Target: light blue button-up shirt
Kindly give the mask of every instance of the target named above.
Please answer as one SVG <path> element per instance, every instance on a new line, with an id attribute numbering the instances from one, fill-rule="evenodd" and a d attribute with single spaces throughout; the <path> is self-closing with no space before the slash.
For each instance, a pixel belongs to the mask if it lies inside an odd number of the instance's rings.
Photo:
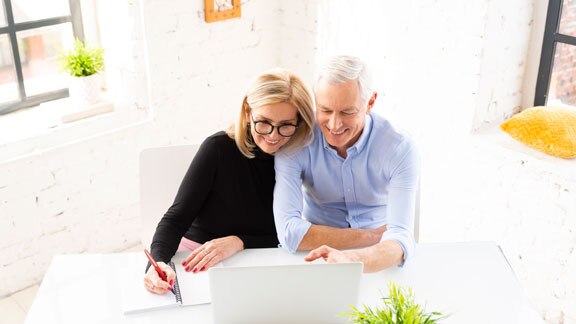
<path id="1" fill-rule="evenodd" d="M 357 228 L 372 229 L 387 224 L 387 229 L 382 236 L 382 240 L 393 240 L 399 243 L 403 249 L 405 261 L 411 255 L 414 247 L 413 231 L 416 194 L 420 165 L 415 146 L 411 140 L 393 129 L 389 122 L 379 115 L 369 114 L 366 118 L 363 132 L 357 142 L 347 150 L 347 157 L 343 158 L 327 143 L 318 126 L 314 127 L 315 137 L 313 142 L 296 154 L 292 153 L 278 154 L 275 158 L 276 182 L 274 193 L 274 215 L 280 244 L 292 253 L 296 251 L 311 224 L 323 225 L 340 228 Z"/>

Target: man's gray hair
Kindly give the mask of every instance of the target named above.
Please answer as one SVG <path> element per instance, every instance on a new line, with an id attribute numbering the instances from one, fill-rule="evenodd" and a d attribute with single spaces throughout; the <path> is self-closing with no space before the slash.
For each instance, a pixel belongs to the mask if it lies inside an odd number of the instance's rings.
<path id="1" fill-rule="evenodd" d="M 330 58 L 319 68 L 314 89 L 316 92 L 316 86 L 321 79 L 325 79 L 330 83 L 340 84 L 352 80 L 357 80 L 361 97 L 364 100 L 368 100 L 372 94 L 372 85 L 371 76 L 367 66 L 361 59 L 353 56 L 339 55 Z"/>

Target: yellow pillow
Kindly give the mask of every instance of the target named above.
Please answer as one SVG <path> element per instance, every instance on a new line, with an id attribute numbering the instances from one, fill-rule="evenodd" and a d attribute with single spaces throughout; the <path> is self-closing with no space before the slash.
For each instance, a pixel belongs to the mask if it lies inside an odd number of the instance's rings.
<path id="1" fill-rule="evenodd" d="M 576 110 L 571 110 L 563 108 L 551 107 L 534 107 L 525 110 L 500 125 L 500 128 L 507 133 L 513 138 L 527 145 L 551 155 L 568 159 L 576 157 Z"/>

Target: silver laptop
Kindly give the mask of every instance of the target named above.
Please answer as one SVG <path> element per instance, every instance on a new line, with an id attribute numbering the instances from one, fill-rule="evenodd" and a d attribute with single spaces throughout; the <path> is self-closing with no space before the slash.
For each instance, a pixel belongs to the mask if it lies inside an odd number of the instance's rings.
<path id="1" fill-rule="evenodd" d="M 214 268 L 210 270 L 210 287 L 214 320 L 216 324 L 234 323 L 345 323 L 347 318 L 338 315 L 350 311 L 349 305 L 356 306 L 358 298 L 360 279 L 363 267 L 362 263 L 345 263 L 341 264 L 312 264 Z"/>

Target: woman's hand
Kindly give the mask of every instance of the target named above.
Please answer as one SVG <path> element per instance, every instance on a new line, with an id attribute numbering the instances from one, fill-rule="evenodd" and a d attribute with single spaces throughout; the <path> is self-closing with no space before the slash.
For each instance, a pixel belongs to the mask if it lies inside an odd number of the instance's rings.
<path id="1" fill-rule="evenodd" d="M 172 268 L 163 262 L 157 262 L 158 266 L 166 273 L 167 278 L 167 282 L 162 280 L 158 274 L 153 266 L 150 266 L 144 278 L 144 284 L 147 290 L 153 293 L 161 295 L 167 292 L 172 289 L 176 275 Z"/>
<path id="2" fill-rule="evenodd" d="M 238 236 L 229 236 L 221 238 L 215 239 L 207 242 L 192 252 L 182 263 L 186 271 L 198 272 L 206 270 L 225 259 L 244 249 L 243 241 Z"/>

